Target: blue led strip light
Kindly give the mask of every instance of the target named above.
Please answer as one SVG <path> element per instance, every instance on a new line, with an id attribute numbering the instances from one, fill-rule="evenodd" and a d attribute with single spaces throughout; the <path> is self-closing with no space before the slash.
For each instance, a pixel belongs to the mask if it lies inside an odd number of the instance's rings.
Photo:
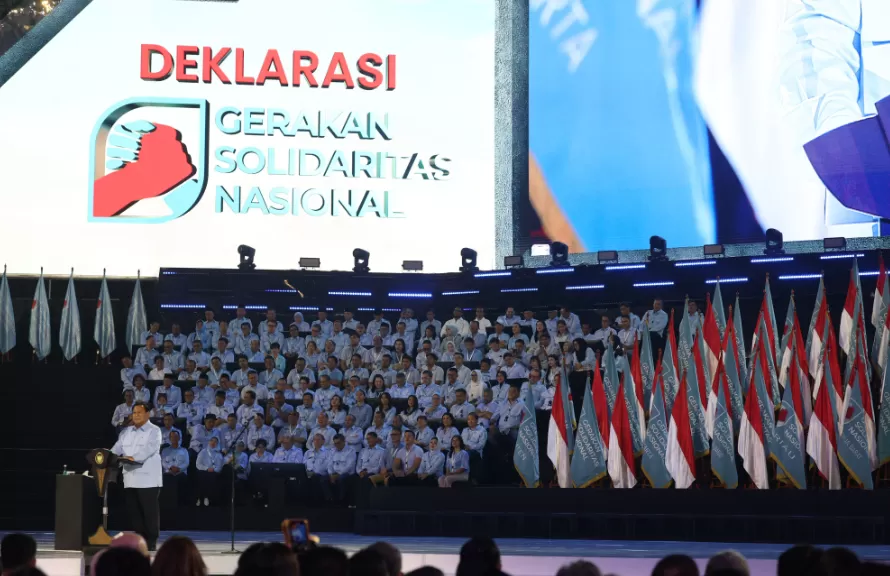
<path id="1" fill-rule="evenodd" d="M 656 282 L 646 282 L 634 283 L 633 286 L 638 288 L 641 287 L 650 287 L 669 286 L 673 286 L 675 283 L 672 281 L 658 281 Z"/>
<path id="2" fill-rule="evenodd" d="M 720 278 L 719 281 L 721 284 L 742 283 L 748 282 L 750 280 L 746 277 L 729 277 L 725 278 Z M 718 281 L 718 279 L 709 279 L 704 282 L 707 284 L 716 284 Z"/>
<path id="3" fill-rule="evenodd" d="M 605 286 L 602 284 L 598 284 L 594 285 L 584 285 L 566 286 L 565 290 L 586 290 L 603 289 Z"/>

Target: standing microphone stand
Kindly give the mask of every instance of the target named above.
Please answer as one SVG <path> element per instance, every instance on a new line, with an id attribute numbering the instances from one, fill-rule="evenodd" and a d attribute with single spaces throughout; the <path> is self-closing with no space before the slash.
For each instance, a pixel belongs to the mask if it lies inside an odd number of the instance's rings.
<path id="1" fill-rule="evenodd" d="M 235 495 L 236 473 L 237 464 L 236 459 L 237 452 L 235 448 L 242 437 L 248 429 L 249 423 L 242 426 L 242 430 L 232 443 L 228 452 L 232 454 L 231 471 L 231 484 L 230 507 L 230 524 L 231 546 L 230 550 L 221 552 L 223 554 L 241 554 L 241 551 L 235 550 Z"/>

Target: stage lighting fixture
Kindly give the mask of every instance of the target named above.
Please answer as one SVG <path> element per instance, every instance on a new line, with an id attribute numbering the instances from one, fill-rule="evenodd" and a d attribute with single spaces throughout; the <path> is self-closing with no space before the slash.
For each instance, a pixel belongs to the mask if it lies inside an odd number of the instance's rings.
<path id="1" fill-rule="evenodd" d="M 618 262 L 618 252 L 613 250 L 607 251 L 598 251 L 597 256 L 598 263 Z"/>
<path id="2" fill-rule="evenodd" d="M 300 268 L 320 268 L 320 258 L 300 258 L 299 263 Z"/>
<path id="3" fill-rule="evenodd" d="M 650 251 L 649 260 L 653 262 L 665 261 L 669 260 L 666 253 L 667 248 L 666 240 L 659 236 L 651 236 L 649 241 L 650 247 Z"/>
<path id="4" fill-rule="evenodd" d="M 568 247 L 566 244 L 559 242 L 553 242 L 551 245 L 550 255 L 551 253 L 551 261 L 550 266 L 555 267 L 561 267 L 568 266 Z"/>
<path id="5" fill-rule="evenodd" d="M 765 236 L 766 236 L 764 254 L 769 255 L 778 255 L 786 253 L 783 248 L 783 235 L 778 229 L 771 228 L 766 231 Z"/>
<path id="6" fill-rule="evenodd" d="M 462 272 L 467 273 L 477 272 L 479 269 L 477 265 L 477 252 L 470 248 L 463 248 L 461 251 L 461 256 L 462 264 L 459 270 Z"/>
<path id="7" fill-rule="evenodd" d="M 253 270 L 257 267 L 254 262 L 254 258 L 256 250 L 250 246 L 244 245 L 240 245 L 237 250 L 241 260 L 237 267 L 241 270 Z"/>
<path id="8" fill-rule="evenodd" d="M 831 238 L 825 238 L 823 241 L 823 247 L 825 250 L 834 249 L 838 249 L 842 250 L 846 248 L 846 239 L 843 237 L 833 237 Z"/>
<path id="9" fill-rule="evenodd" d="M 704 245 L 704 256 L 722 256 L 725 252 L 725 247 L 721 244 L 711 244 L 707 245 Z"/>
<path id="10" fill-rule="evenodd" d="M 369 252 L 360 248 L 356 248 L 353 252 L 354 262 L 354 266 L 353 271 L 356 273 L 368 273 L 370 270 L 368 265 L 369 259 Z"/>
<path id="11" fill-rule="evenodd" d="M 522 267 L 524 264 L 523 256 L 519 255 L 515 255 L 511 256 L 504 256 L 504 268 Z"/>
<path id="12" fill-rule="evenodd" d="M 417 260 L 405 260 L 402 265 L 403 271 L 423 271 L 423 261 Z"/>

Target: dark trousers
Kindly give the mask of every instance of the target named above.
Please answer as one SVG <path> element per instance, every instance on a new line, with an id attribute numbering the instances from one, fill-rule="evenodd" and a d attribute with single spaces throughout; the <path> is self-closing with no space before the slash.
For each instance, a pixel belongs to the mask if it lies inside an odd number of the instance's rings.
<path id="1" fill-rule="evenodd" d="M 126 509 L 134 531 L 143 536 L 151 549 L 155 549 L 159 534 L 159 501 L 160 487 L 151 488 L 128 488 L 124 489 Z"/>
<path id="2" fill-rule="evenodd" d="M 220 474 L 215 472 L 202 471 L 198 470 L 195 475 L 196 484 L 195 485 L 195 497 L 202 500 L 206 498 L 210 500 L 212 504 L 216 504 L 219 496 L 219 490 Z"/>
<path id="3" fill-rule="evenodd" d="M 393 487 L 397 487 L 416 486 L 419 481 L 416 474 L 410 474 L 412 475 L 399 477 L 394 476 L 389 478 L 388 486 Z"/>

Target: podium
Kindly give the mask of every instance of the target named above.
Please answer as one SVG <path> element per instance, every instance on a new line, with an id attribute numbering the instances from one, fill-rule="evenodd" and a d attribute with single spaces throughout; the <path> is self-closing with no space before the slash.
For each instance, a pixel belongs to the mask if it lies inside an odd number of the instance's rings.
<path id="1" fill-rule="evenodd" d="M 107 504 L 108 484 L 116 482 L 119 475 L 118 457 L 106 449 L 95 449 L 87 454 L 86 459 L 90 466 L 91 477 L 80 475 L 56 475 L 55 550 L 81 550 L 86 546 L 104 546 L 110 544 L 111 538 L 107 532 Z"/>
<path id="2" fill-rule="evenodd" d="M 56 478 L 55 539 L 54 546 L 55 550 L 75 550 L 80 551 L 89 544 L 88 539 L 95 531 L 97 526 L 101 525 L 102 500 L 97 493 L 96 487 L 93 479 L 80 475 L 66 475 L 58 474 Z"/>

